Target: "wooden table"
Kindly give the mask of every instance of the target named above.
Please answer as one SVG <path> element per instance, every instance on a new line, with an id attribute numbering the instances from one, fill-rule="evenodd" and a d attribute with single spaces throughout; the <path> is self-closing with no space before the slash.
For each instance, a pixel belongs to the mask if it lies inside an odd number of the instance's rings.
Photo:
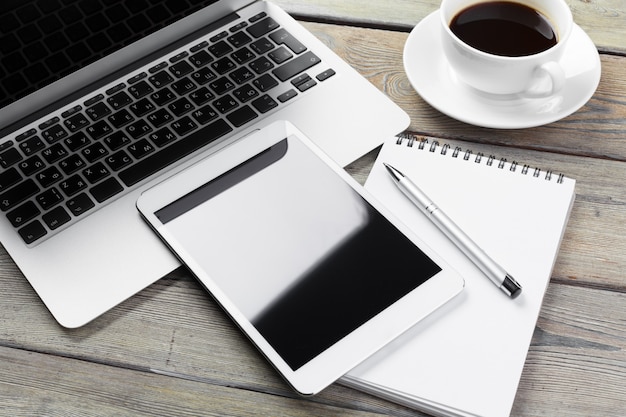
<path id="1" fill-rule="evenodd" d="M 439 0 L 276 0 L 411 115 L 414 133 L 445 139 L 489 153 L 507 156 L 540 167 L 548 167 L 577 179 L 577 198 L 532 342 L 512 414 L 516 416 L 613 416 L 626 415 L 626 3 L 622 0 L 568 0 L 577 23 L 592 37 L 602 55 L 602 79 L 596 94 L 582 109 L 565 119 L 543 127 L 520 130 L 490 130 L 462 124 L 432 109 L 413 91 L 403 71 L 402 50 L 409 30 L 438 6 Z M 423 414 L 335 384 L 316 397 L 303 399 L 293 393 L 191 277 L 179 269 L 83 328 L 68 331 L 56 324 L 4 250 L 0 251 L 0 414 L 9 416 L 60 415 L 168 415 L 367 416 L 384 415 L 403 416 Z M 372 152 L 347 168 L 363 182 L 376 154 Z"/>

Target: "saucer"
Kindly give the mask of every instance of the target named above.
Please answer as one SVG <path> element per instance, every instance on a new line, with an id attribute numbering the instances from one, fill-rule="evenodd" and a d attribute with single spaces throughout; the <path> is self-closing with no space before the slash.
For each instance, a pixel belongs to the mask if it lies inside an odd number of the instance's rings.
<path id="1" fill-rule="evenodd" d="M 455 119 L 474 125 L 491 128 L 510 129 L 534 127 L 554 122 L 573 113 L 585 104 L 594 93 L 599 83 L 601 72 L 601 66 L 598 52 L 590 37 L 575 23 L 561 62 L 566 75 L 565 85 L 557 94 L 543 98 L 525 98 L 517 96 L 499 96 L 480 92 L 459 81 L 448 64 L 443 52 L 440 36 L 439 10 L 427 16 L 411 31 L 404 48 L 404 67 L 409 80 L 413 87 L 427 103 L 441 112 Z"/>

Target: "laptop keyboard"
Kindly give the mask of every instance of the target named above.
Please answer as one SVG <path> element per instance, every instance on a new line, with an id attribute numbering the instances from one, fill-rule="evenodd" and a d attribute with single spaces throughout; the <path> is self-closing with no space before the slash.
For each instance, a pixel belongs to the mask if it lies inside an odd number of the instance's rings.
<path id="1" fill-rule="evenodd" d="M 0 209 L 15 228 L 26 244 L 34 244 L 64 229 L 95 209 L 122 195 L 140 182 L 185 157 L 286 103 L 335 74 L 334 70 L 322 66 L 319 58 L 273 19 L 262 13 L 247 20 L 240 21 L 227 30 L 203 40 L 184 50 L 155 63 L 149 69 L 128 75 L 106 90 L 73 103 L 59 115 L 42 119 L 20 134 L 0 143 Z"/>

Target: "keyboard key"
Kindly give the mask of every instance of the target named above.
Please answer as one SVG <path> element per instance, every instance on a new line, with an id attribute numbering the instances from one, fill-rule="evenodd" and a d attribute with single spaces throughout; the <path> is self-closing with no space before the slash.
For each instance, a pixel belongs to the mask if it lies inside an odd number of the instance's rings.
<path id="1" fill-rule="evenodd" d="M 64 194 L 69 197 L 84 189 L 87 185 L 83 179 L 78 175 L 73 175 L 67 179 L 60 182 L 59 187 Z"/>
<path id="2" fill-rule="evenodd" d="M 7 213 L 7 217 L 13 226 L 17 228 L 23 225 L 27 222 L 39 215 L 41 212 L 37 207 L 32 201 L 29 201 L 15 209 Z"/>
<path id="3" fill-rule="evenodd" d="M 306 52 L 306 53 L 286 63 L 272 71 L 275 76 L 281 81 L 285 81 L 316 65 L 322 61 L 315 55 L 311 52 Z"/>
<path id="4" fill-rule="evenodd" d="M 192 116 L 197 122 L 203 125 L 213 120 L 218 117 L 218 113 L 208 105 L 206 105 L 192 112 Z"/>
<path id="5" fill-rule="evenodd" d="M 288 32 L 282 28 L 269 35 L 270 39 L 272 39 L 276 44 L 280 45 L 284 45 L 288 47 L 292 51 L 296 54 L 300 54 L 308 49 L 300 42 Z"/>
<path id="6" fill-rule="evenodd" d="M 11 168 L 7 170 L 0 173 L 0 192 L 5 190 L 18 183 L 22 178 L 19 172 L 15 168 Z"/>
<path id="7" fill-rule="evenodd" d="M 110 175 L 110 171 L 106 168 L 102 162 L 97 162 L 97 163 L 83 170 L 82 174 L 85 178 L 90 184 L 94 184 L 104 178 Z"/>
<path id="8" fill-rule="evenodd" d="M 98 102 L 104 99 L 104 95 L 100 94 L 97 95 L 87 100 L 83 103 L 85 107 L 89 107 Z"/>
<path id="9" fill-rule="evenodd" d="M 246 105 L 238 109 L 227 115 L 227 119 L 236 127 L 239 127 L 258 117 L 258 115 L 253 109 Z"/>
<path id="10" fill-rule="evenodd" d="M 67 156 L 68 154 L 67 150 L 64 148 L 62 144 L 58 143 L 44 150 L 41 154 L 49 165 Z"/>
<path id="11" fill-rule="evenodd" d="M 137 139 L 147 134 L 152 131 L 152 127 L 144 120 L 139 120 L 129 125 L 126 129 L 127 132 L 133 139 Z"/>
<path id="12" fill-rule="evenodd" d="M 72 153 L 87 145 L 91 142 L 90 141 L 83 132 L 79 132 L 67 138 L 64 142 L 65 144 Z"/>
<path id="13" fill-rule="evenodd" d="M 235 69 L 236 65 L 230 58 L 226 57 L 225 57 L 213 63 L 212 62 L 211 66 L 217 73 L 221 75 L 231 71 Z"/>
<path id="14" fill-rule="evenodd" d="M 193 92 L 189 95 L 189 97 L 194 104 L 199 106 L 216 97 L 205 87 L 200 88 L 200 89 Z"/>
<path id="15" fill-rule="evenodd" d="M 247 28 L 246 31 L 254 37 L 258 38 L 278 28 L 279 24 L 270 17 L 264 19 Z"/>
<path id="16" fill-rule="evenodd" d="M 160 148 L 173 141 L 177 138 L 176 136 L 169 128 L 165 127 L 155 132 L 151 133 L 148 137 L 156 146 Z"/>
<path id="17" fill-rule="evenodd" d="M 150 96 L 157 106 L 162 106 L 173 100 L 177 97 L 170 89 L 166 87 L 154 93 Z"/>
<path id="18" fill-rule="evenodd" d="M 237 89 L 233 93 L 234 97 L 238 99 L 240 102 L 244 103 L 258 96 L 259 95 L 258 91 L 248 84 L 247 84 L 242 87 Z"/>
<path id="19" fill-rule="evenodd" d="M 286 61 L 293 57 L 293 54 L 288 51 L 285 47 L 281 47 L 276 49 L 268 54 L 269 58 L 277 64 L 281 64 Z"/>
<path id="20" fill-rule="evenodd" d="M 264 74 L 264 75 L 255 80 L 253 83 L 261 92 L 265 92 L 275 87 L 279 84 L 270 74 Z"/>
<path id="21" fill-rule="evenodd" d="M 153 92 L 155 90 L 145 81 L 141 81 L 131 86 L 128 89 L 128 91 L 135 99 L 139 99 Z"/>
<path id="22" fill-rule="evenodd" d="M 66 130 L 59 124 L 57 124 L 42 132 L 42 137 L 50 144 L 51 144 L 67 136 L 68 134 Z"/>
<path id="23" fill-rule="evenodd" d="M 19 163 L 18 167 L 19 167 L 23 174 L 27 177 L 32 175 L 44 168 L 46 165 L 39 156 L 35 155 Z"/>
<path id="24" fill-rule="evenodd" d="M 210 83 L 209 86 L 218 96 L 222 95 L 234 88 L 235 88 L 235 83 L 226 77 L 223 77 Z"/>
<path id="25" fill-rule="evenodd" d="M 264 57 L 260 57 L 249 64 L 250 68 L 257 74 L 261 74 L 275 67 L 275 66 L 271 61 Z"/>
<path id="26" fill-rule="evenodd" d="M 189 53 L 185 51 L 182 52 L 174 56 L 169 59 L 170 63 L 175 63 L 183 59 L 189 55 Z"/>
<path id="27" fill-rule="evenodd" d="M 107 117 L 112 126 L 117 129 L 135 120 L 134 118 L 127 109 L 123 109 Z"/>
<path id="28" fill-rule="evenodd" d="M 63 176 L 59 170 L 55 166 L 51 166 L 36 174 L 35 178 L 40 184 L 44 189 L 50 186 L 63 178 Z"/>
<path id="29" fill-rule="evenodd" d="M 148 78 L 148 79 L 152 85 L 158 89 L 165 86 L 170 83 L 174 81 L 174 80 L 168 73 L 164 71 L 161 71 Z"/>
<path id="30" fill-rule="evenodd" d="M 114 171 L 117 171 L 123 168 L 132 163 L 132 159 L 125 151 L 121 150 L 105 158 L 105 161 L 110 168 Z"/>
<path id="31" fill-rule="evenodd" d="M 125 133 L 121 131 L 117 131 L 104 139 L 104 142 L 111 151 L 114 151 L 120 148 L 129 143 L 130 143 L 131 139 Z"/>
<path id="32" fill-rule="evenodd" d="M 233 97 L 229 95 L 224 95 L 226 96 L 221 97 L 213 102 L 213 106 L 221 113 L 223 114 L 237 107 L 238 105 L 237 101 Z"/>
<path id="33" fill-rule="evenodd" d="M 223 40 L 214 44 L 209 47 L 209 50 L 216 58 L 220 58 L 229 53 L 233 51 L 233 48 L 228 44 L 224 41 Z"/>
<path id="34" fill-rule="evenodd" d="M 98 122 L 88 127 L 87 127 L 86 131 L 93 140 L 97 140 L 113 131 L 112 128 L 104 119 Z"/>
<path id="35" fill-rule="evenodd" d="M 44 142 L 37 136 L 34 136 L 25 141 L 21 142 L 19 146 L 23 153 L 28 156 L 44 148 L 45 146 Z"/>
<path id="36" fill-rule="evenodd" d="M 107 103 L 112 107 L 113 111 L 118 110 L 127 105 L 130 104 L 133 100 L 125 91 L 121 91 L 116 94 L 112 96 L 107 99 Z"/>
<path id="37" fill-rule="evenodd" d="M 67 176 L 82 168 L 85 166 L 85 163 L 78 154 L 73 154 L 64 160 L 59 163 L 61 169 Z"/>
<path id="38" fill-rule="evenodd" d="M 141 139 L 143 140 L 138 141 L 127 147 L 127 151 L 136 159 L 140 159 L 147 155 L 155 150 L 154 146 L 145 139 Z"/>
<path id="39" fill-rule="evenodd" d="M 320 81 L 324 81 L 333 76 L 336 74 L 334 70 L 330 69 L 324 71 L 316 76 L 316 78 Z"/>
<path id="40" fill-rule="evenodd" d="M 261 55 L 272 50 L 275 46 L 271 41 L 266 38 L 261 38 L 249 45 L 257 54 Z"/>
<path id="41" fill-rule="evenodd" d="M 115 195 L 123 191 L 123 187 L 115 178 L 111 177 L 99 184 L 91 188 L 89 191 L 95 200 L 99 203 L 101 203 L 109 199 Z"/>
<path id="42" fill-rule="evenodd" d="M 86 109 L 86 114 L 92 121 L 96 121 L 106 116 L 112 112 L 110 108 L 103 102 L 99 102 L 94 105 Z"/>
<path id="43" fill-rule="evenodd" d="M 197 124 L 191 119 L 187 116 L 186 116 L 175 122 L 173 122 L 170 126 L 174 132 L 181 136 L 185 135 L 196 128 L 197 128 Z"/>
<path id="44" fill-rule="evenodd" d="M 38 195 L 36 198 L 37 202 L 43 210 L 47 210 L 51 208 L 61 202 L 63 198 L 59 191 L 55 188 L 51 188 Z"/>
<path id="45" fill-rule="evenodd" d="M 231 55 L 234 60 L 239 64 L 241 65 L 255 58 L 256 56 L 249 48 L 245 47 L 235 52 Z"/>
<path id="46" fill-rule="evenodd" d="M 277 97 L 280 102 L 283 103 L 284 103 L 291 99 L 296 97 L 297 96 L 297 92 L 293 89 L 291 89 L 282 94 Z"/>
<path id="47" fill-rule="evenodd" d="M 205 67 L 195 72 L 191 75 L 191 77 L 194 81 L 200 85 L 203 85 L 217 78 L 217 75 L 212 71 L 208 68 Z"/>
<path id="48" fill-rule="evenodd" d="M 156 128 L 158 128 L 172 121 L 173 121 L 174 117 L 165 109 L 160 109 L 155 112 L 150 114 L 146 119 Z"/>
<path id="49" fill-rule="evenodd" d="M 38 221 L 35 221 L 19 230 L 18 232 L 26 244 L 30 244 L 46 235 L 47 232 L 44 226 Z"/>
<path id="50" fill-rule="evenodd" d="M 81 153 L 88 163 L 90 164 L 103 157 L 107 155 L 108 151 L 101 142 L 97 142 L 83 149 Z"/>
<path id="51" fill-rule="evenodd" d="M 298 84 L 296 87 L 297 87 L 299 91 L 303 92 L 311 88 L 316 85 L 317 85 L 317 82 L 313 79 L 309 78 L 303 82 Z"/>
<path id="52" fill-rule="evenodd" d="M 252 41 L 252 38 L 249 36 L 244 32 L 239 32 L 235 33 L 231 36 L 227 38 L 227 41 L 236 48 L 238 49 L 250 42 Z"/>
<path id="53" fill-rule="evenodd" d="M 181 61 L 169 67 L 169 70 L 175 77 L 180 78 L 193 71 L 193 67 L 186 61 Z"/>
<path id="54" fill-rule="evenodd" d="M 137 102 L 132 104 L 129 108 L 132 113 L 137 117 L 141 117 L 155 110 L 155 106 L 146 98 L 144 98 Z"/>
<path id="55" fill-rule="evenodd" d="M 72 133 L 77 131 L 87 126 L 90 122 L 82 113 L 78 113 L 63 121 L 66 128 Z"/>
<path id="56" fill-rule="evenodd" d="M 180 96 L 185 95 L 191 91 L 197 88 L 197 86 L 189 77 L 185 77 L 174 83 L 171 86 L 172 90 Z"/>
<path id="57" fill-rule="evenodd" d="M 14 207 L 18 204 L 40 191 L 40 189 L 32 179 L 27 179 L 19 184 L 0 194 L 0 208 L 2 211 L 6 211 Z"/>
<path id="58" fill-rule="evenodd" d="M 259 98 L 252 101 L 252 106 L 262 113 L 265 113 L 278 106 L 278 105 L 269 95 L 264 95 Z"/>
<path id="59" fill-rule="evenodd" d="M 38 126 L 40 130 L 44 130 L 57 123 L 58 123 L 60 119 L 58 117 L 54 117 L 42 123 Z"/>
<path id="60" fill-rule="evenodd" d="M 86 193 L 82 193 L 74 197 L 67 201 L 66 206 L 69 210 L 74 216 L 79 216 L 83 214 L 95 206 L 95 205 Z"/>
<path id="61" fill-rule="evenodd" d="M 59 206 L 47 213 L 42 216 L 42 219 L 51 230 L 54 230 L 71 220 L 71 216 L 67 212 L 63 206 Z"/>
<path id="62" fill-rule="evenodd" d="M 19 142 L 26 139 L 35 134 L 36 134 L 37 130 L 33 128 L 21 134 L 17 135 L 15 139 Z M 3 147 L 6 143 L 2 145 Z"/>
<path id="63" fill-rule="evenodd" d="M 0 167 L 6 168 L 20 161 L 23 158 L 16 148 L 11 148 L 0 154 Z"/>
<path id="64" fill-rule="evenodd" d="M 209 63 L 213 61 L 213 59 L 209 53 L 203 50 L 200 51 L 190 56 L 189 60 L 192 64 L 198 68 L 203 67 Z"/>
<path id="65" fill-rule="evenodd" d="M 168 109 L 177 117 L 179 117 L 185 114 L 194 109 L 193 104 L 185 97 L 179 99 L 168 105 Z"/>
<path id="66" fill-rule="evenodd" d="M 168 147 L 161 150 L 140 161 L 132 166 L 119 173 L 119 177 L 126 186 L 131 186 L 166 167 L 195 151 L 211 143 L 221 137 L 232 131 L 232 129 L 224 120 L 218 119 L 218 120 L 173 143 Z"/>
<path id="67" fill-rule="evenodd" d="M 255 75 L 251 70 L 246 67 L 242 67 L 242 68 L 236 70 L 230 73 L 229 75 L 236 83 L 240 85 L 254 78 L 256 76 Z"/>

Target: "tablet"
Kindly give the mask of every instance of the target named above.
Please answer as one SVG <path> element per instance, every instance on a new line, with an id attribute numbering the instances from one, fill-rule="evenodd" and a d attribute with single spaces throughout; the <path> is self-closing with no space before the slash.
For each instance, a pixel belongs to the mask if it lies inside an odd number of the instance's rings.
<path id="1" fill-rule="evenodd" d="M 376 201 L 340 167 L 333 162 L 295 127 L 286 122 L 276 122 L 228 146 L 143 193 L 136 204 L 140 213 L 159 236 L 197 278 L 246 335 L 296 391 L 305 396 L 317 393 L 461 291 L 464 280 Z"/>

